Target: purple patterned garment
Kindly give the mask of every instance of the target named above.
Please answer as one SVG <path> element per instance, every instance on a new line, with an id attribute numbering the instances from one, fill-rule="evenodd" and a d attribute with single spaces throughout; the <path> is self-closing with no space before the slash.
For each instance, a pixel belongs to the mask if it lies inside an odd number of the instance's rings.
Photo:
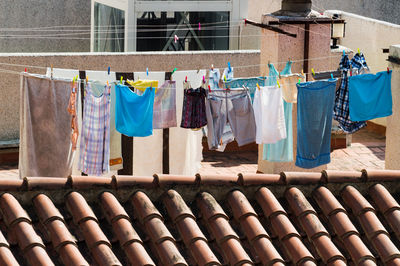
<path id="1" fill-rule="evenodd" d="M 110 154 L 109 150 L 110 138 L 110 87 L 105 86 L 103 94 L 98 97 L 94 96 L 89 82 L 86 89 L 86 96 L 84 102 L 84 111 L 82 125 L 80 144 L 80 155 L 78 169 L 86 174 L 99 176 L 109 171 L 109 160 Z"/>
<path id="2" fill-rule="evenodd" d="M 205 89 L 200 87 L 201 88 L 193 89 L 191 88 L 184 91 L 184 99 L 182 112 L 182 116 L 181 127 L 184 128 L 197 129 L 203 127 L 207 124 L 205 109 L 205 103 L 206 93 Z"/>

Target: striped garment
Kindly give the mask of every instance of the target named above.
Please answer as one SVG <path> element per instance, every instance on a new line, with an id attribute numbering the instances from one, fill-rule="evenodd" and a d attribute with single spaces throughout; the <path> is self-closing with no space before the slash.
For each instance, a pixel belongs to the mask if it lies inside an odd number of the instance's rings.
<path id="1" fill-rule="evenodd" d="M 105 86 L 103 94 L 97 98 L 93 94 L 90 83 L 88 83 L 86 89 L 86 96 L 84 102 L 84 109 L 81 134 L 80 147 L 79 170 L 86 174 L 99 176 L 109 171 L 109 159 L 110 153 L 109 149 L 110 141 L 110 87 Z"/>

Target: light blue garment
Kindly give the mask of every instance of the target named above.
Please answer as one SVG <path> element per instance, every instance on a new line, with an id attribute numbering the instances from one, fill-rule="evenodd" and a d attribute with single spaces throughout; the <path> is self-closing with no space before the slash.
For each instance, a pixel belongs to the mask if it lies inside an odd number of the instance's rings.
<path id="1" fill-rule="evenodd" d="M 297 84 L 298 91 L 297 112 L 297 147 L 296 166 L 303 168 L 313 168 L 330 162 L 330 149 L 333 107 L 334 106 L 336 83 L 337 79 L 330 79 L 311 82 L 306 82 Z"/>
<path id="2" fill-rule="evenodd" d="M 210 70 L 209 75 L 209 85 L 211 90 L 218 89 L 219 87 L 219 82 L 221 77 L 219 69 L 212 69 L 214 70 Z"/>
<path id="3" fill-rule="evenodd" d="M 286 131 L 287 138 L 279 141 L 273 144 L 264 144 L 263 151 L 263 160 L 267 160 L 273 162 L 289 162 L 293 161 L 293 139 L 292 118 L 292 114 L 293 104 L 287 102 L 283 99 L 284 107 L 284 111 Z M 278 72 L 272 64 L 270 64 L 269 69 L 269 79 L 274 80 L 274 84 L 269 84 L 272 85 L 276 84 L 276 79 L 278 75 Z M 288 61 L 284 69 L 281 73 L 281 75 L 288 75 L 292 74 L 291 69 L 292 62 Z"/>
<path id="4" fill-rule="evenodd" d="M 119 84 L 115 87 L 116 91 L 116 115 L 115 119 L 116 123 L 116 129 L 121 133 L 127 136 L 134 137 L 144 137 L 152 135 L 153 131 L 153 108 L 155 93 L 155 88 L 147 88 L 141 97 L 135 93 L 127 86 Z"/>
<path id="5" fill-rule="evenodd" d="M 383 71 L 376 74 L 366 74 L 349 77 L 349 101 L 350 121 L 363 121 L 370 120 L 375 118 L 384 117 L 392 115 L 392 105 L 391 82 L 392 71 Z"/>
<path id="6" fill-rule="evenodd" d="M 249 88 L 249 92 L 251 99 L 252 104 L 254 100 L 255 91 L 257 87 L 256 85 L 258 82 L 259 86 L 265 86 L 265 83 L 266 77 L 253 77 L 249 78 L 235 78 L 226 82 L 225 83 L 225 87 L 230 89 L 234 89 L 237 88 L 242 89 L 244 85 L 245 87 Z"/>

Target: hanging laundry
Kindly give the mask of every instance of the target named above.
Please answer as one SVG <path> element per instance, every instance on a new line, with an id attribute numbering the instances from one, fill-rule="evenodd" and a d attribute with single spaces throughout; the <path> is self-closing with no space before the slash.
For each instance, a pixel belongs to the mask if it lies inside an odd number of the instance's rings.
<path id="1" fill-rule="evenodd" d="M 286 131 L 283 102 L 281 89 L 277 86 L 264 86 L 256 90 L 254 100 L 253 106 L 256 125 L 256 143 L 259 144 L 266 143 L 264 144 L 272 143 L 276 143 L 277 141 L 287 138 Z"/>
<path id="2" fill-rule="evenodd" d="M 293 74 L 291 71 L 292 62 L 288 60 L 285 67 L 280 74 L 279 81 L 280 86 L 282 90 L 282 95 L 285 101 L 289 103 L 297 103 L 297 89 L 296 85 L 299 81 L 300 79 L 300 82 L 304 82 L 306 77 L 300 74 Z"/>
<path id="3" fill-rule="evenodd" d="M 195 89 L 192 88 L 184 89 L 184 94 L 182 114 L 181 127 L 186 128 L 196 129 L 201 128 L 207 125 L 205 101 L 206 97 L 206 90 L 200 86 L 199 88 Z"/>
<path id="4" fill-rule="evenodd" d="M 77 112 L 76 108 L 77 102 L 77 96 L 78 90 L 76 82 L 72 82 L 71 88 L 70 99 L 69 97 L 68 111 L 71 115 L 71 127 L 72 131 L 71 138 L 72 150 L 75 151 L 77 147 L 77 143 L 79 134 L 78 123 Z"/>
<path id="5" fill-rule="evenodd" d="M 271 144 L 265 144 L 263 147 L 263 160 L 267 160 L 273 162 L 289 162 L 293 161 L 293 137 L 292 118 L 292 114 L 293 104 L 290 102 L 288 102 L 283 99 L 284 116 L 286 132 L 286 138 L 282 139 L 275 143 Z M 269 74 L 267 82 L 270 85 L 276 84 L 276 80 L 279 74 L 278 72 L 271 63 L 269 66 Z M 281 77 L 289 76 L 293 75 L 291 71 L 292 62 L 288 61 L 281 73 Z M 293 96 L 293 88 L 289 88 L 289 93 L 288 99 L 297 100 L 297 87 L 295 87 L 295 96 Z M 297 81 L 293 84 L 288 84 L 283 81 L 281 85 L 283 95 L 285 92 L 285 85 L 294 86 L 299 82 Z"/>
<path id="6" fill-rule="evenodd" d="M 116 129 L 121 133 L 127 136 L 134 137 L 144 137 L 152 135 L 153 131 L 153 109 L 155 92 L 155 88 L 147 88 L 144 93 L 140 96 L 131 90 L 127 85 L 117 84 L 115 88 L 116 90 Z"/>
<path id="7" fill-rule="evenodd" d="M 233 79 L 234 77 L 234 72 L 233 68 L 225 68 L 223 74 L 223 81 L 225 81 L 225 79 L 228 81 Z"/>
<path id="8" fill-rule="evenodd" d="M 383 71 L 376 74 L 365 74 L 357 76 L 353 76 L 349 77 L 349 99 L 350 119 L 353 121 L 364 121 L 392 115 L 392 105 L 391 82 L 392 71 Z"/>
<path id="9" fill-rule="evenodd" d="M 211 90 L 213 90 L 219 88 L 219 83 L 221 78 L 220 71 L 219 69 L 210 69 L 209 74 L 209 85 Z"/>
<path id="10" fill-rule="evenodd" d="M 71 80 L 53 79 L 40 75 L 24 73 L 22 75 L 20 97 L 20 131 L 19 166 L 19 174 L 21 178 L 29 176 L 34 177 L 68 177 L 72 171 L 72 161 L 74 153 L 71 148 L 71 116 L 67 109 L 69 104 L 71 87 Z"/>
<path id="11" fill-rule="evenodd" d="M 170 174 L 181 175 L 192 175 L 197 174 L 201 166 L 203 146 L 202 148 L 203 130 L 194 131 L 179 127 L 174 127 L 169 129 L 169 166 Z M 206 70 L 181 71 L 177 71 L 172 75 L 172 79 L 176 82 L 176 97 L 177 121 L 181 121 L 182 117 L 183 102 L 184 96 L 184 81 L 186 77 L 190 81 L 193 87 L 200 87 L 202 83 L 202 79 L 206 74 Z"/>
<path id="12" fill-rule="evenodd" d="M 86 93 L 84 101 L 84 106 L 80 144 L 80 155 L 78 167 L 81 172 L 90 175 L 96 175 L 98 176 L 103 174 L 109 172 L 109 156 L 110 134 L 110 86 L 103 86 L 103 93 L 98 97 L 94 96 L 90 83 L 88 83 L 85 89 Z"/>
<path id="13" fill-rule="evenodd" d="M 249 78 L 234 78 L 230 80 L 227 80 L 224 84 L 227 89 L 242 89 L 244 85 L 244 87 L 249 89 L 249 93 L 251 98 L 252 103 L 254 99 L 255 92 L 257 88 L 257 84 L 259 84 L 259 86 L 265 86 L 265 82 L 266 78 L 264 77 L 251 77 Z"/>
<path id="14" fill-rule="evenodd" d="M 333 113 L 333 119 L 339 122 L 339 127 L 345 132 L 350 134 L 355 132 L 366 126 L 366 122 L 364 121 L 355 122 L 350 119 L 349 106 L 349 84 L 348 79 L 349 71 L 352 71 L 353 75 L 356 75 L 368 71 L 368 67 L 365 60 L 364 56 L 359 54 L 355 55 L 351 61 L 348 57 L 347 54 L 343 55 L 339 65 L 339 68 L 342 72 L 341 80 L 339 89 L 336 91 L 335 102 Z"/>
<path id="15" fill-rule="evenodd" d="M 116 94 L 114 81 L 116 80 L 116 73 L 111 71 L 109 75 L 107 71 L 86 71 L 86 73 L 90 78 L 92 80 L 96 80 L 96 82 L 91 82 L 91 86 L 92 90 L 95 94 L 95 96 L 99 96 L 103 93 L 104 85 L 108 83 L 111 87 L 110 100 L 110 158 L 110 171 L 112 171 L 112 174 L 117 174 L 117 170 L 123 169 L 122 147 L 121 140 L 121 134 L 116 130 L 115 121 L 115 114 Z"/>
<path id="16" fill-rule="evenodd" d="M 206 105 L 208 136 L 207 134 L 209 149 L 214 150 L 222 151 L 221 146 L 223 147 L 235 138 L 239 146 L 242 146 L 254 142 L 256 137 L 256 127 L 253 107 L 252 106 L 250 96 L 247 90 L 242 89 L 238 90 L 233 89 L 231 90 L 215 90 L 210 92 L 207 98 Z"/>
<path id="17" fill-rule="evenodd" d="M 168 128 L 177 126 L 176 115 L 176 82 L 174 81 L 167 80 L 157 91 L 155 95 L 154 105 L 153 112 L 154 112 L 153 117 L 153 128 L 156 129 Z"/>
<path id="18" fill-rule="evenodd" d="M 330 162 L 330 146 L 332 122 L 332 111 L 334 103 L 334 98 L 337 79 L 330 79 L 312 82 L 308 82 L 297 84 L 298 90 L 297 117 L 297 147 L 296 166 L 304 168 L 313 168 Z"/>

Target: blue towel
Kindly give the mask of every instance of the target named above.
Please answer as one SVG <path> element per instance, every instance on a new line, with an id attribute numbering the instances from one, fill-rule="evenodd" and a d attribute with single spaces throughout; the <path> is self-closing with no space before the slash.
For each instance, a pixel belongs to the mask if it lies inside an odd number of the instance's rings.
<path id="1" fill-rule="evenodd" d="M 115 88 L 116 92 L 116 115 L 115 119 L 117 131 L 127 136 L 134 137 L 144 137 L 152 135 L 153 131 L 153 109 L 155 92 L 155 88 L 147 88 L 143 94 L 139 96 L 135 93 L 127 86 L 118 84 Z"/>
<path id="2" fill-rule="evenodd" d="M 392 115 L 392 105 L 391 82 L 391 78 L 392 72 L 383 71 L 376 74 L 367 74 L 349 77 L 349 98 L 350 120 L 353 121 L 363 121 L 370 120 L 375 118 L 384 117 Z"/>
<path id="3" fill-rule="evenodd" d="M 292 103 L 288 103 L 283 99 L 284 106 L 284 110 L 285 122 L 287 137 L 273 144 L 264 144 L 263 151 L 263 160 L 267 160 L 273 162 L 289 162 L 293 161 L 293 140 L 292 117 L 292 111 L 293 105 Z M 274 81 L 276 84 L 276 77 L 280 74 L 271 63 L 269 66 L 269 79 Z M 282 70 L 281 75 L 288 75 L 292 74 L 291 69 L 292 62 L 288 61 L 284 69 Z M 271 81 L 269 85 L 273 85 Z"/>
<path id="4" fill-rule="evenodd" d="M 306 82 L 297 84 L 298 92 L 297 115 L 297 147 L 296 166 L 303 168 L 313 168 L 330 162 L 330 146 L 332 122 L 332 117 L 335 97 L 336 79 L 323 80 L 312 82 Z"/>

